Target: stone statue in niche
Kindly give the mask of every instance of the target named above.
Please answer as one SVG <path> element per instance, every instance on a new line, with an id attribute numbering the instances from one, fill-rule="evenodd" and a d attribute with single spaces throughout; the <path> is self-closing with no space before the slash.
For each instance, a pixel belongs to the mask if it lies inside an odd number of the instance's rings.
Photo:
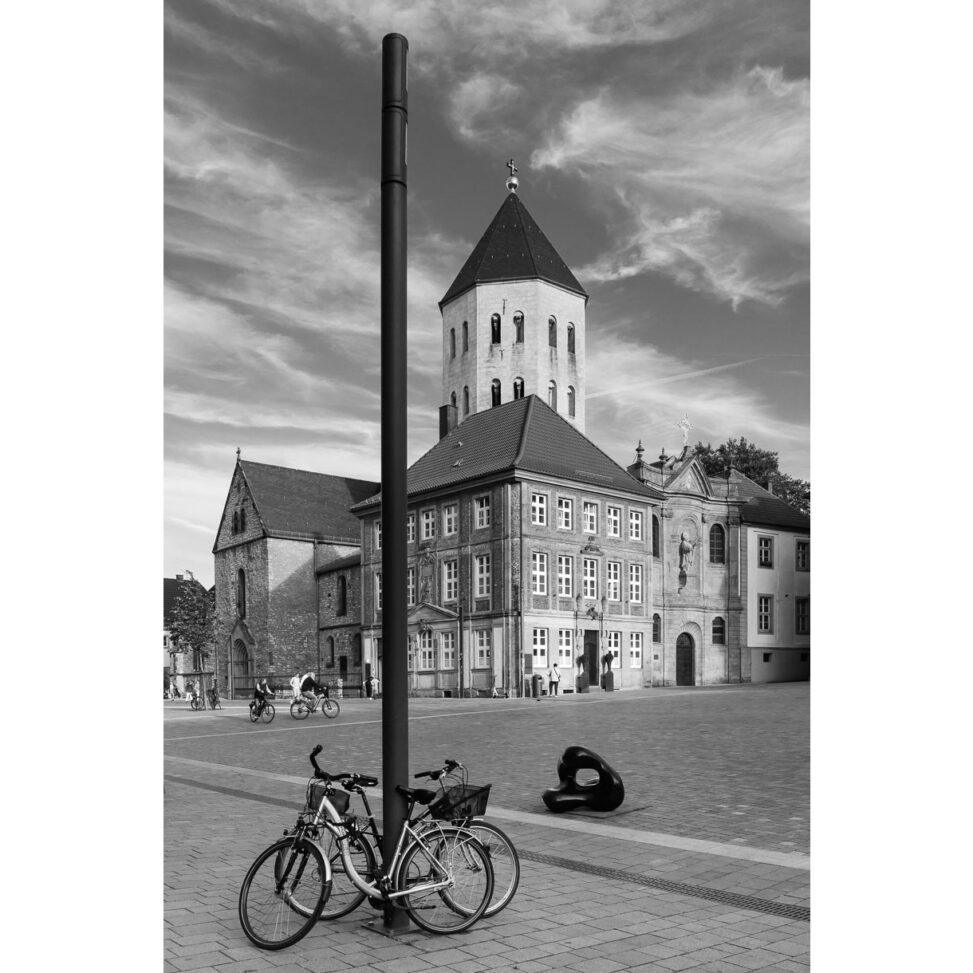
<path id="1" fill-rule="evenodd" d="M 694 555 L 696 541 L 689 542 L 686 532 L 682 532 L 680 537 L 679 550 L 679 569 L 680 573 L 687 573 L 693 567 Z"/>

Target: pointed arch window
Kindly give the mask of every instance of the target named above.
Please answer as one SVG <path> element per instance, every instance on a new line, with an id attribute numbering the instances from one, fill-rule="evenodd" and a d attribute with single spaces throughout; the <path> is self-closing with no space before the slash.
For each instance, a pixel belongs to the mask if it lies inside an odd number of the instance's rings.
<path id="1" fill-rule="evenodd" d="M 515 330 L 515 343 L 524 343 L 524 316 L 522 312 L 518 311 L 513 316 L 513 322 Z"/>
<path id="2" fill-rule="evenodd" d="M 570 417 L 576 417 L 575 391 L 574 387 L 569 386 L 567 391 L 568 409 L 568 413 Z"/>
<path id="3" fill-rule="evenodd" d="M 499 344 L 501 341 L 501 319 L 499 314 L 495 313 L 491 316 L 491 344 Z"/>
<path id="4" fill-rule="evenodd" d="M 499 379 L 494 379 L 491 384 L 491 406 L 497 406 L 501 404 L 501 384 Z"/>
<path id="5" fill-rule="evenodd" d="M 232 533 L 235 534 L 239 532 L 239 519 L 238 514 L 235 510 L 232 515 Z"/>
<path id="6" fill-rule="evenodd" d="M 721 617 L 715 617 L 712 623 L 712 644 L 726 644 L 726 631 L 725 620 Z"/>
<path id="7" fill-rule="evenodd" d="M 514 378 L 513 387 L 513 396 L 514 400 L 522 399 L 524 396 L 524 380 L 520 377 Z"/>
<path id="8" fill-rule="evenodd" d="M 246 530 L 246 510 L 241 508 L 240 513 L 240 530 L 241 532 Z"/>
<path id="9" fill-rule="evenodd" d="M 463 388 L 463 411 L 464 415 L 468 415 L 470 411 L 470 399 L 469 390 L 468 386 Z"/>
<path id="10" fill-rule="evenodd" d="M 709 557 L 710 563 L 717 564 L 725 564 L 725 531 L 721 524 L 715 524 L 710 528 L 709 537 Z"/>
<path id="11" fill-rule="evenodd" d="M 567 350 L 569 354 L 575 354 L 576 349 L 575 344 L 575 327 L 573 323 L 569 322 L 567 326 Z"/>
<path id="12" fill-rule="evenodd" d="M 347 611 L 347 592 L 346 579 L 344 575 L 339 575 L 337 580 L 336 591 L 336 603 L 335 614 L 339 616 L 345 615 Z"/>
<path id="13" fill-rule="evenodd" d="M 652 557 L 660 557 L 660 524 L 657 516 L 653 514 L 652 521 Z"/>
<path id="14" fill-rule="evenodd" d="M 652 624 L 652 639 L 654 643 L 660 643 L 662 640 L 661 627 L 661 616 L 657 613 L 653 615 Z"/>
<path id="15" fill-rule="evenodd" d="M 240 618 L 246 618 L 246 575 L 244 569 L 240 568 L 237 575 L 237 613 Z"/>
<path id="16" fill-rule="evenodd" d="M 549 335 L 549 346 L 555 348 L 557 347 L 557 322 L 555 316 L 550 316 L 548 321 Z"/>
<path id="17" fill-rule="evenodd" d="M 450 328 L 450 358 L 455 360 L 456 354 L 456 339 L 455 328 Z"/>
<path id="18" fill-rule="evenodd" d="M 463 353 L 467 353 L 469 346 L 469 335 L 468 322 L 464 321 L 462 324 L 462 349 Z"/>
<path id="19" fill-rule="evenodd" d="M 450 405 L 455 408 L 457 405 L 457 400 L 456 391 L 452 391 L 450 397 Z"/>
<path id="20" fill-rule="evenodd" d="M 548 394 L 548 404 L 553 410 L 557 410 L 557 383 L 553 380 L 549 383 Z"/>

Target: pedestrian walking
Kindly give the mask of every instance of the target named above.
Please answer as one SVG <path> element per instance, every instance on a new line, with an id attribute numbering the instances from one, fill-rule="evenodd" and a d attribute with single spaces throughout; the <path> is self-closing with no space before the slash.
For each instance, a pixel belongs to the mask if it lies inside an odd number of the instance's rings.
<path id="1" fill-rule="evenodd" d="M 373 697 L 373 681 L 371 676 L 367 676 L 365 683 L 365 691 L 368 701 L 371 701 Z"/>
<path id="2" fill-rule="evenodd" d="M 296 699 L 301 695 L 301 675 L 299 670 L 296 670 L 294 675 L 289 682 L 292 692 L 293 698 Z"/>
<path id="3" fill-rule="evenodd" d="M 373 685 L 373 693 L 375 698 L 379 697 L 380 691 L 380 682 L 379 678 L 376 674 L 372 679 Z"/>
<path id="4" fill-rule="evenodd" d="M 548 673 L 549 683 L 549 695 L 553 697 L 558 695 L 559 683 L 561 677 L 556 663 L 553 663 Z"/>

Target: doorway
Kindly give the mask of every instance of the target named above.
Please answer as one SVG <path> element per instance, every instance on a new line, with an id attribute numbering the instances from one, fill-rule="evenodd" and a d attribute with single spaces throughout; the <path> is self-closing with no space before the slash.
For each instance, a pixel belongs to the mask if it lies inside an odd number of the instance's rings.
<path id="1" fill-rule="evenodd" d="M 678 636 L 676 644 L 676 686 L 691 686 L 695 684 L 694 675 L 694 640 L 689 634 L 684 632 Z"/>
<path id="2" fill-rule="evenodd" d="M 599 630 L 584 630 L 584 650 L 585 668 L 589 681 L 589 685 L 593 687 L 599 687 L 600 666 L 599 659 Z"/>
<path id="3" fill-rule="evenodd" d="M 233 644 L 231 656 L 230 677 L 230 693 L 232 698 L 241 698 L 249 695 L 252 690 L 253 675 L 248 652 L 245 643 L 238 639 Z"/>

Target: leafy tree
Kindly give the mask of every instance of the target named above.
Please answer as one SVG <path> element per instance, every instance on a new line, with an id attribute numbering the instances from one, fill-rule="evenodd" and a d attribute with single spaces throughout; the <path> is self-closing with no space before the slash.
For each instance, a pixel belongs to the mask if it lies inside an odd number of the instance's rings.
<path id="1" fill-rule="evenodd" d="M 810 517 L 810 483 L 780 472 L 777 452 L 764 449 L 742 437 L 738 439 L 731 438 L 717 447 L 697 442 L 696 453 L 708 475 L 721 476 L 731 466 L 761 485 L 768 483 L 774 494 Z"/>
<path id="2" fill-rule="evenodd" d="M 203 670 L 214 641 L 214 630 L 215 614 L 213 602 L 205 588 L 196 580 L 185 582 L 179 586 L 168 623 L 168 628 L 175 648 L 192 653 L 192 669 Z"/>

